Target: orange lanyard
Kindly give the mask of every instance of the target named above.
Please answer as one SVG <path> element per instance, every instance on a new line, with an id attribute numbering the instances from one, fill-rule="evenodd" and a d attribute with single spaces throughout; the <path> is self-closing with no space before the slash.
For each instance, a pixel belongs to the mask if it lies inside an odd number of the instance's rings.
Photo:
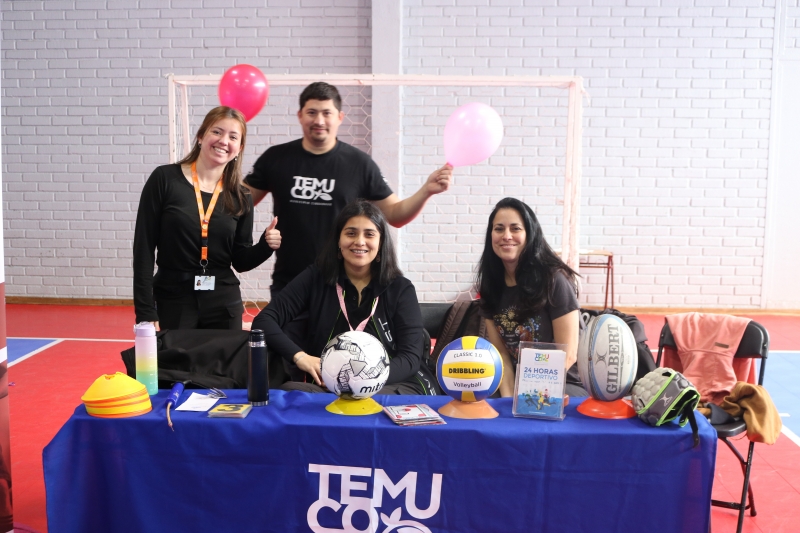
<path id="1" fill-rule="evenodd" d="M 222 190 L 222 180 L 220 179 L 217 183 L 207 211 L 204 210 L 198 176 L 196 170 L 196 161 L 191 164 L 192 179 L 197 200 L 201 229 L 201 257 L 200 264 L 204 270 L 208 263 L 207 257 L 208 255 L 208 223 L 218 198 Z"/>

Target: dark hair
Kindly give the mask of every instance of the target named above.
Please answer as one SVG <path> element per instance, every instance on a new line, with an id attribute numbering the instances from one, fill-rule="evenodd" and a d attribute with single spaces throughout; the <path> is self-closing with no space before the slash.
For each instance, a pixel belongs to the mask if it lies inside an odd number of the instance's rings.
<path id="1" fill-rule="evenodd" d="M 560 259 L 545 240 L 542 229 L 532 209 L 526 204 L 518 199 L 507 197 L 497 203 L 490 215 L 486 232 L 484 248 L 478 268 L 476 287 L 480 294 L 482 310 L 487 313 L 493 314 L 499 311 L 500 300 L 505 284 L 505 269 L 501 260 L 495 253 L 492 246 L 492 235 L 495 216 L 500 209 L 509 208 L 518 212 L 523 222 L 526 234 L 526 241 L 520 256 L 515 275 L 520 294 L 517 311 L 523 318 L 529 318 L 546 305 L 552 292 L 554 277 L 560 270 L 576 288 L 577 293 L 576 273 Z"/>
<path id="2" fill-rule="evenodd" d="M 237 157 L 227 163 L 223 171 L 222 183 L 223 187 L 221 195 L 224 207 L 235 216 L 239 216 L 247 212 L 249 208 L 245 195 L 249 195 L 249 191 L 242 183 L 242 163 L 247 131 L 246 120 L 240 111 L 226 106 L 219 106 L 208 112 L 196 133 L 194 145 L 188 155 L 178 162 L 179 165 L 194 163 L 200 156 L 200 139 L 204 137 L 207 131 L 219 121 L 228 118 L 236 120 L 241 125 L 241 136 L 240 151 Z"/>
<path id="3" fill-rule="evenodd" d="M 380 284 L 386 286 L 403 273 L 399 268 L 392 237 L 388 230 L 388 225 L 382 211 L 372 203 L 364 199 L 359 198 L 348 204 L 338 215 L 324 247 L 317 259 L 317 265 L 321 272 L 324 280 L 330 285 L 336 284 L 343 267 L 343 260 L 339 256 L 339 248 L 338 244 L 341 233 L 347 222 L 354 217 L 363 216 L 370 220 L 376 227 L 380 235 L 380 243 L 378 253 L 381 261 L 374 260 L 371 264 L 371 276 Z"/>
<path id="4" fill-rule="evenodd" d="M 338 89 L 334 86 L 324 82 L 314 82 L 307 86 L 302 92 L 299 98 L 300 110 L 302 110 L 308 100 L 316 100 L 323 101 L 332 100 L 338 112 L 342 110 L 342 101 Z"/>

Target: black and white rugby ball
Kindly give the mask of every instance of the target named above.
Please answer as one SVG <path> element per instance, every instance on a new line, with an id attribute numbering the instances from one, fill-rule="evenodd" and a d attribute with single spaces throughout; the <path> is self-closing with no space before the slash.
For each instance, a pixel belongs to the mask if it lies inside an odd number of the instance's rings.
<path id="1" fill-rule="evenodd" d="M 578 349 L 577 360 L 579 374 L 583 385 L 593 398 L 603 401 L 612 401 L 627 396 L 635 380 L 638 361 L 638 353 L 635 339 L 629 326 L 619 317 L 609 314 L 604 314 L 590 318 L 586 327 L 581 333 Z"/>

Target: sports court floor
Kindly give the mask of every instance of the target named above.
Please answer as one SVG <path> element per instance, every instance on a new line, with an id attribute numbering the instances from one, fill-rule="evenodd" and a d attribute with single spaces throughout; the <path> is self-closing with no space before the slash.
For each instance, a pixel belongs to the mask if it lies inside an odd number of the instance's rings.
<path id="1" fill-rule="evenodd" d="M 133 345 L 132 327 L 134 316 L 132 307 L 106 307 L 8 304 L 7 309 L 11 443 L 14 512 L 16 531 L 44 533 L 47 529 L 42 461 L 42 450 L 80 403 L 80 397 L 96 378 L 105 373 L 125 372 L 119 352 Z M 785 430 L 774 446 L 757 445 L 752 476 L 758 516 L 745 516 L 743 532 L 797 533 L 800 529 L 800 386 L 800 316 L 752 315 L 771 332 L 771 351 L 766 372 L 766 385 L 782 417 Z M 713 496 L 718 499 L 738 499 L 742 475 L 734 457 L 724 446 L 718 450 Z M 714 507 L 712 511 L 712 532 L 735 532 L 736 515 L 734 511 Z M 657 347 L 658 334 L 663 323 L 663 315 L 638 315 L 645 324 L 651 349 Z M 744 452 L 748 443 L 745 438 L 736 444 Z"/>

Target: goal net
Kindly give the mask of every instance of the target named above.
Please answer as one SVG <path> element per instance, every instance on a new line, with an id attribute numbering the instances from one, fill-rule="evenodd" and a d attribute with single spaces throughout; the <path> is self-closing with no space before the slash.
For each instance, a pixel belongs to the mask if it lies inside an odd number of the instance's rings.
<path id="1" fill-rule="evenodd" d="M 403 199 L 418 190 L 431 172 L 445 163 L 442 138 L 446 120 L 457 107 L 477 100 L 493 107 L 503 119 L 504 136 L 498 152 L 486 161 L 472 166 L 455 168 L 452 189 L 430 199 L 419 217 L 395 233 L 401 269 L 415 285 L 420 301 L 452 301 L 472 297 L 475 269 L 483 249 L 488 216 L 497 201 L 511 195 L 529 204 L 535 211 L 550 245 L 559 250 L 570 267 L 578 269 L 578 216 L 581 157 L 582 79 L 578 77 L 549 77 L 515 76 L 504 77 L 387 75 L 282 75 L 267 75 L 270 86 L 269 100 L 262 111 L 249 122 L 243 170 L 247 174 L 256 160 L 268 147 L 302 137 L 297 115 L 301 90 L 312 81 L 325 81 L 337 86 L 342 96 L 345 118 L 337 138 L 371 154 L 394 191 Z M 170 162 L 178 162 L 187 152 L 206 113 L 218 104 L 217 88 L 221 75 L 195 76 L 168 76 Z M 253 314 L 268 301 L 273 258 L 257 269 L 240 275 L 243 298 Z M 270 194 L 255 211 L 254 240 L 268 226 L 273 214 Z"/>

